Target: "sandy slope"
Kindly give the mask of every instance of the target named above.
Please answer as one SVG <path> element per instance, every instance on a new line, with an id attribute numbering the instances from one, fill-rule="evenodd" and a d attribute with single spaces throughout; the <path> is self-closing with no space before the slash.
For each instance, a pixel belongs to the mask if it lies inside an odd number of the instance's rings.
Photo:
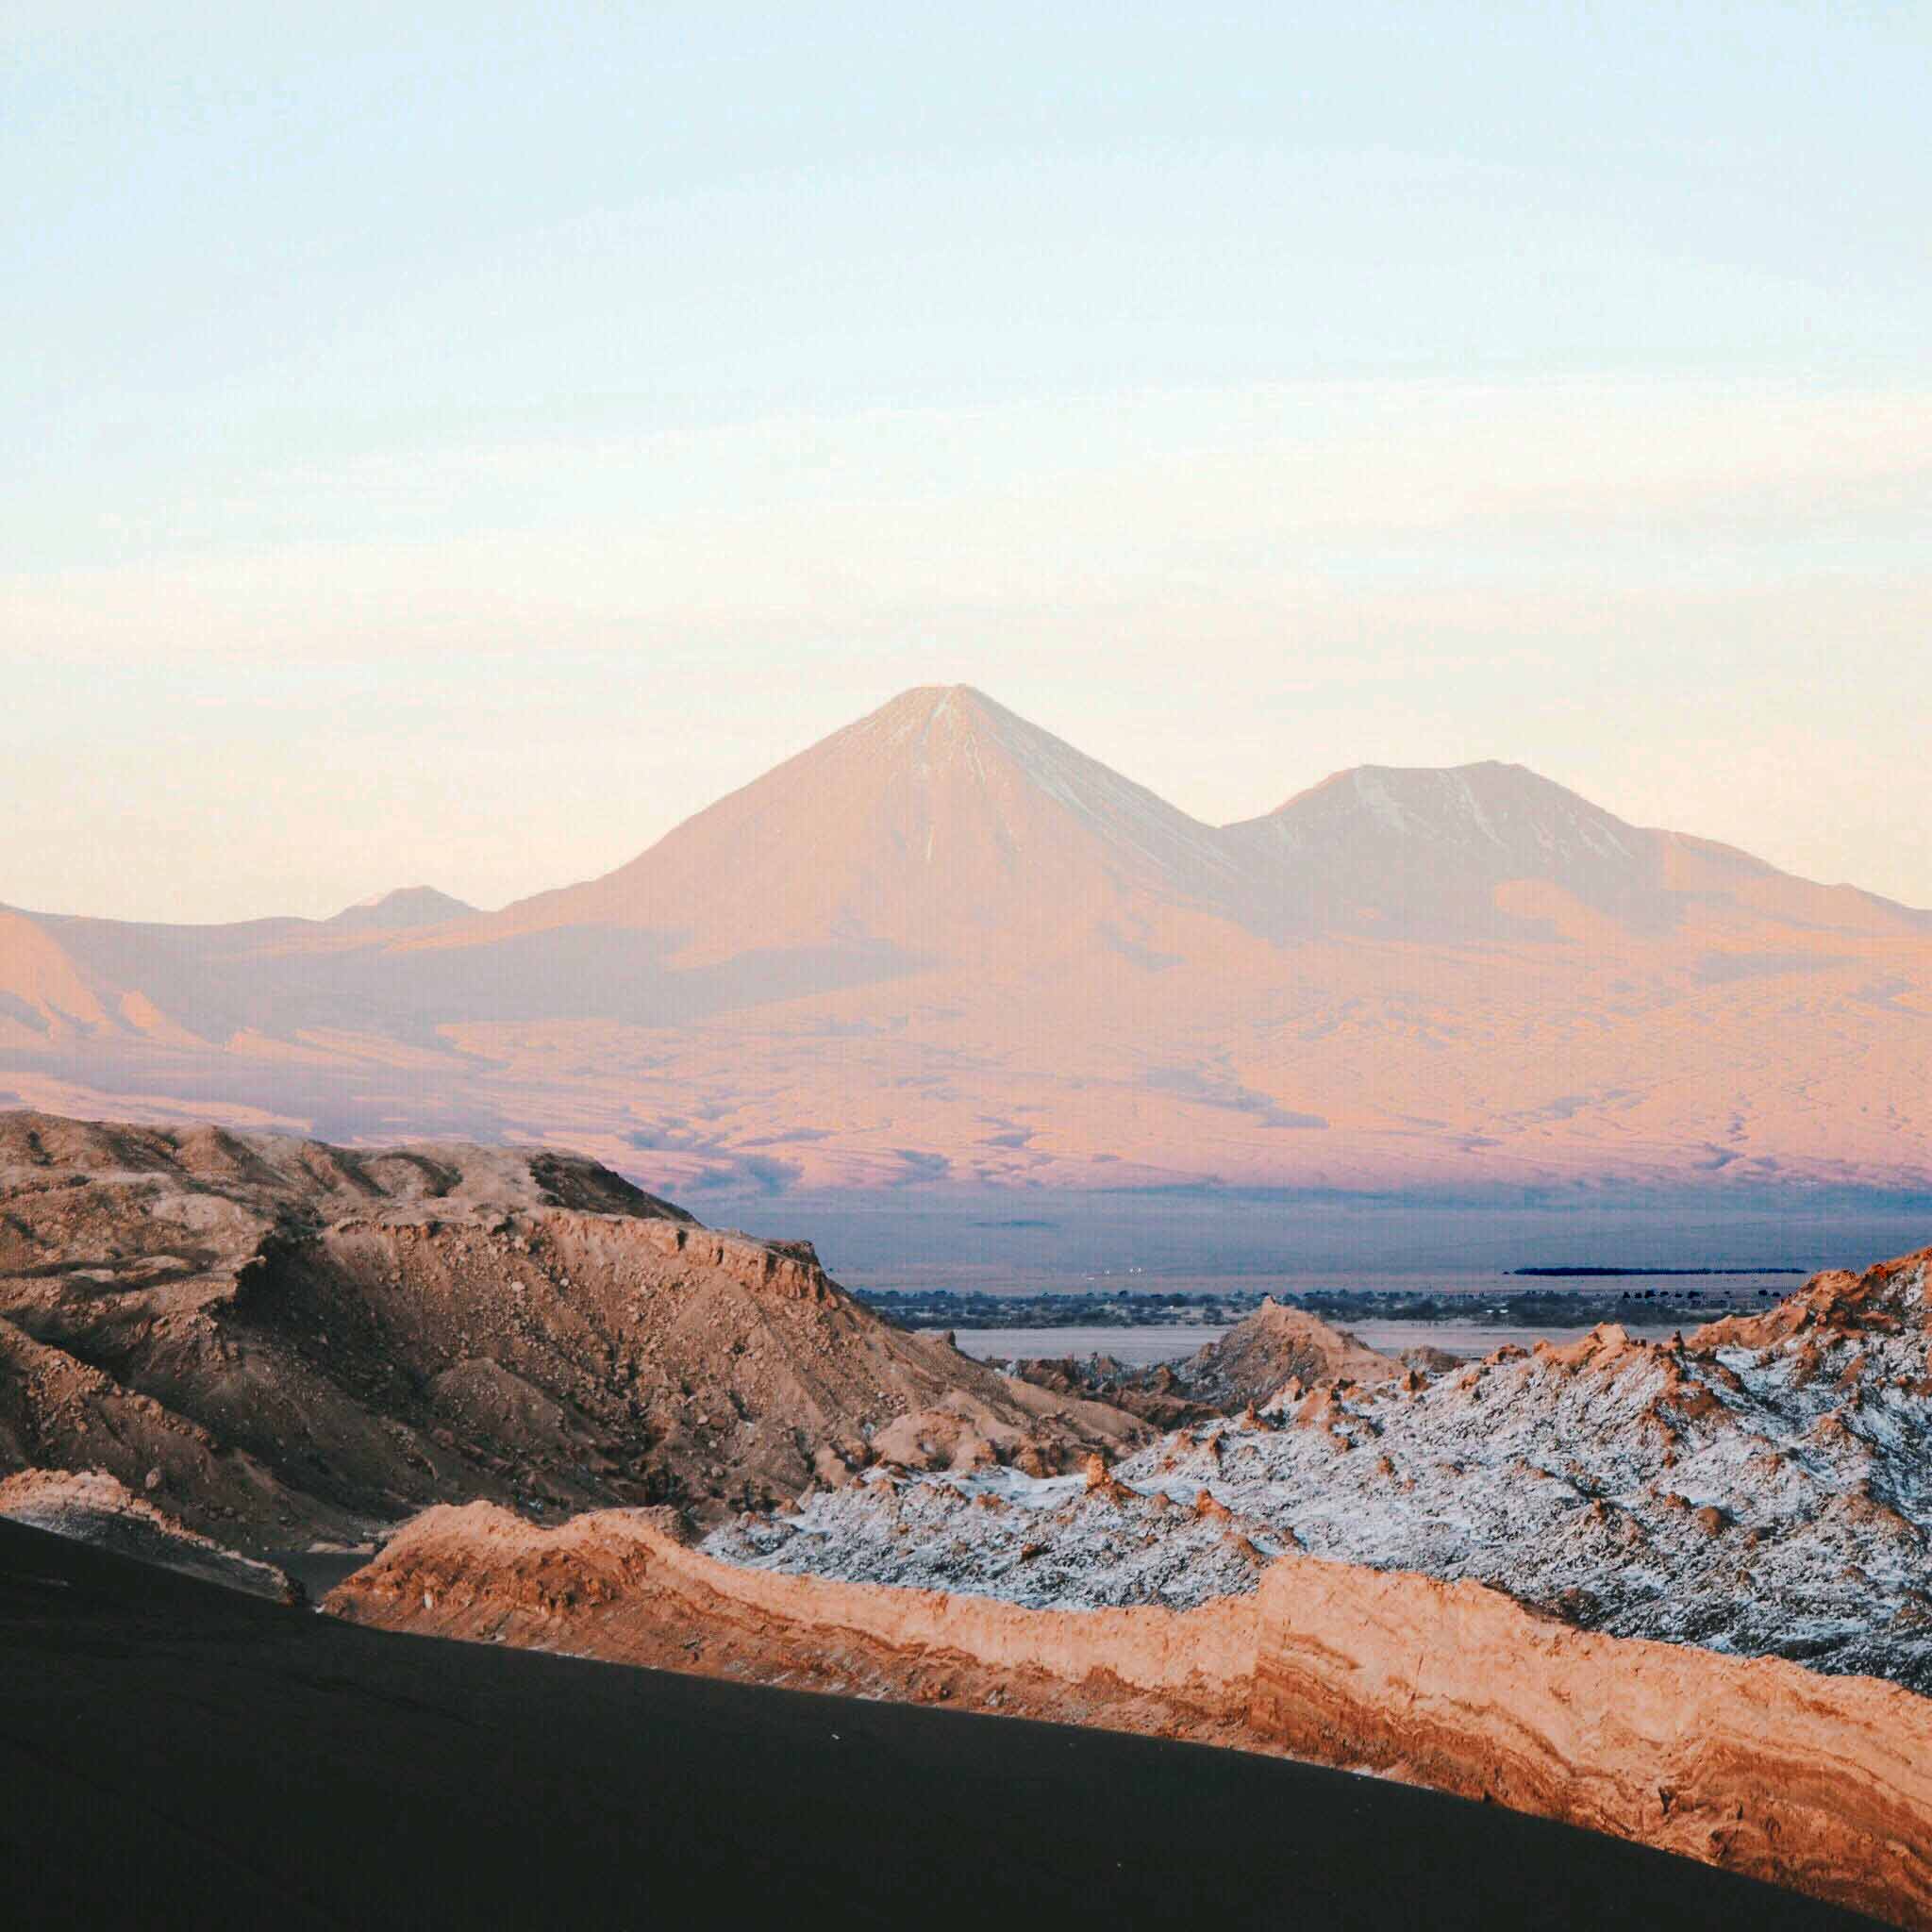
<path id="1" fill-rule="evenodd" d="M 684 1549 L 642 1511 L 599 1513 L 547 1531 L 476 1506 L 425 1513 L 327 1600 L 329 1609 L 361 1624 L 758 1678 L 1024 1713 L 1049 1707 L 1098 1725 L 1155 1730 L 1379 1772 L 1634 1838 L 1920 1927 L 1932 1924 L 1932 1704 L 1894 1686 L 1856 1678 L 1821 1679 L 1793 1665 L 1581 1633 L 1484 1588 L 1288 1556 L 1270 1566 L 1258 1588 L 1177 1611 L 1155 1606 L 1097 1609 L 1035 1608 L 968 1594 L 758 1573 Z M 1550 1924 L 1578 1924 L 1575 1907 L 1549 1910 Z M 1460 1887 L 1443 1891 L 1440 1912 L 1457 1911 Z M 1653 1923 L 1633 1899 L 1624 1923 Z"/>
<path id="2" fill-rule="evenodd" d="M 274 1565 L 246 1558 L 191 1530 L 101 1471 L 72 1472 L 33 1469 L 0 1479 L 0 1516 L 144 1563 L 280 1603 L 292 1604 L 303 1596 L 289 1575 Z"/>
<path id="3" fill-rule="evenodd" d="M 118 1924 L 183 1926 L 788 1924 L 1121 1926 L 1188 1924 L 1207 1910 L 1224 1927 L 1319 1924 L 1344 1932 L 1642 1924 L 1674 1932 L 1740 1922 L 1780 1932 L 1865 1924 L 1810 1901 L 1593 1835 L 1435 1794 L 1235 1752 L 771 1690 L 515 1651 L 394 1637 L 248 1601 L 0 1522 L 0 1647 L 11 1665 L 0 1740 L 0 1848 L 10 1924 L 27 1928 Z"/>

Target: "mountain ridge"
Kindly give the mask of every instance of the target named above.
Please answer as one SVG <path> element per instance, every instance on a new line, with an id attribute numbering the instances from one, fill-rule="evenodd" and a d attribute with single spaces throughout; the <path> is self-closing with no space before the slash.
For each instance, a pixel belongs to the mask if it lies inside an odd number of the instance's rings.
<path id="1" fill-rule="evenodd" d="M 980 748 L 992 743 L 1015 774 L 1065 805 L 1072 816 L 1124 852 L 1144 837 L 1140 858 L 1152 873 L 1172 878 L 1191 873 L 1224 876 L 1240 865 L 1240 848 L 1267 836 L 1296 850 L 1319 841 L 1325 807 L 1351 791 L 1370 817 L 1441 846 L 1441 816 L 1416 807 L 1424 788 L 1459 804 L 1461 819 L 1498 850 L 1508 849 L 1477 791 L 1503 779 L 1515 789 L 1518 813 L 1525 796 L 1552 805 L 1592 842 L 1591 832 L 1633 842 L 1618 856 L 1636 863 L 1654 840 L 1687 848 L 1759 874 L 1797 880 L 1795 875 L 1740 848 L 1674 829 L 1637 826 L 1522 763 L 1488 758 L 1443 766 L 1391 766 L 1373 762 L 1341 768 L 1259 814 L 1217 824 L 1195 817 L 994 701 L 974 686 L 958 684 L 913 687 L 689 816 L 632 858 L 604 874 L 530 893 L 491 912 L 424 885 L 382 891 L 317 922 L 281 914 L 190 927 L 149 921 L 95 921 L 119 925 L 229 932 L 288 924 L 392 930 L 458 922 L 465 927 L 528 929 L 539 908 L 544 924 L 573 923 L 580 909 L 608 916 L 654 856 L 714 819 L 745 809 L 778 781 L 794 781 L 854 751 L 868 758 L 910 744 L 907 761 L 924 774 L 971 761 L 984 782 Z M 1844 892 L 1932 926 L 1932 908 L 1915 908 L 1845 881 L 1798 881 L 1816 891 Z M 0 912 L 48 922 L 93 919 L 93 915 L 39 912 L 0 903 Z M 1529 836 L 1554 842 L 1532 823 Z"/>
<path id="2" fill-rule="evenodd" d="M 589 1159 L 547 1150 L 433 1141 L 363 1153 L 292 1137 L 101 1123 L 0 1110 L 0 1470 L 97 1470 L 164 1505 L 192 1530 L 260 1551 L 319 1536 L 358 1541 L 428 1500 L 538 1498 L 547 1507 L 675 1503 L 705 1521 L 752 1494 L 792 1495 L 813 1480 L 841 1483 L 883 1455 L 924 1468 L 936 1441 L 973 1460 L 1010 1459 L 1041 1473 L 1139 1440 L 1141 1425 L 1108 1407 L 1008 1381 L 938 1340 L 888 1326 L 826 1275 L 808 1241 L 773 1242 L 713 1228 Z"/>

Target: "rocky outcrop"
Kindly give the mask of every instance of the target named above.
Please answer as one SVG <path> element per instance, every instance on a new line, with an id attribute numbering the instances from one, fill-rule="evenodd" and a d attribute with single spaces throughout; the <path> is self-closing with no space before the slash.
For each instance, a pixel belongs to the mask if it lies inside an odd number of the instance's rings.
<path id="1" fill-rule="evenodd" d="M 1132 1367 L 1105 1353 L 1088 1357 L 1018 1358 L 1009 1365 L 1016 1378 L 1056 1393 L 1106 1402 L 1137 1416 L 1163 1431 L 1215 1418 L 1223 1410 L 1190 1395 L 1174 1364 L 1164 1362 L 1146 1367 Z"/>
<path id="2" fill-rule="evenodd" d="M 37 1470 L 23 1472 L 0 1481 L 0 1516 L 85 1542 L 134 1559 L 284 1604 L 293 1605 L 305 1600 L 302 1590 L 279 1567 L 245 1557 L 193 1532 L 101 1471 L 73 1473 Z"/>
<path id="3" fill-rule="evenodd" d="M 1132 1369 L 1108 1356 L 1028 1359 L 1014 1363 L 1014 1374 L 1032 1384 L 1063 1393 L 1080 1394 L 1123 1407 L 1161 1428 L 1174 1430 L 1300 1394 L 1341 1378 L 1368 1385 L 1402 1375 L 1409 1361 L 1382 1355 L 1318 1317 L 1267 1297 L 1255 1312 L 1182 1361 Z M 1432 1349 L 1412 1352 L 1424 1374 L 1460 1365 L 1458 1359 Z"/>
<path id="4" fill-rule="evenodd" d="M 814 1496 L 794 1511 L 767 1516 L 747 1514 L 714 1528 L 704 1543 L 708 1553 L 758 1570 L 985 1595 L 1025 1606 L 1080 1609 L 1153 1605 L 1181 1608 L 1254 1589 L 1271 1558 L 1297 1545 L 1264 1520 L 1226 1508 L 1205 1485 L 1186 1496 L 1133 1487 L 1096 1465 L 1088 1474 L 1036 1481 L 1011 1471 L 992 1471 L 929 1481 L 904 1481 L 884 1469 L 836 1493 Z"/>
<path id="5" fill-rule="evenodd" d="M 717 1562 L 677 1541 L 661 1520 L 641 1512 L 600 1513 L 546 1532 L 482 1506 L 419 1518 L 327 1599 L 326 1608 L 358 1623 L 773 1682 L 940 1702 L 1213 1740 L 1390 1774 L 1649 1842 L 1915 1927 L 1932 1926 L 1932 1704 L 1894 1686 L 1580 1631 L 1483 1588 L 1286 1556 L 1268 1567 L 1257 1589 L 1190 1609 L 1041 1610 L 980 1597 L 774 1574 Z"/>
<path id="6" fill-rule="evenodd" d="M 1355 1336 L 1300 1309 L 1277 1303 L 1270 1297 L 1252 1314 L 1183 1363 L 1177 1373 L 1184 1389 L 1195 1399 L 1226 1411 L 1274 1401 L 1286 1385 L 1296 1384 L 1296 1392 L 1342 1378 L 1366 1385 L 1391 1379 L 1402 1374 L 1404 1363 L 1363 1345 Z"/>
<path id="7" fill-rule="evenodd" d="M 938 1341 L 889 1328 L 829 1279 L 809 1247 L 713 1230 L 591 1162 L 547 1152 L 439 1143 L 370 1152 L 206 1127 L 163 1130 L 0 1114 L 0 1468 L 105 1469 L 202 1532 L 257 1552 L 318 1537 L 357 1542 L 430 1503 L 484 1497 L 535 1510 L 673 1503 L 703 1521 L 841 1482 L 883 1458 L 914 1472 L 1010 1461 L 1043 1475 L 1130 1446 L 1147 1431 L 1122 1412 L 1012 1382 Z"/>

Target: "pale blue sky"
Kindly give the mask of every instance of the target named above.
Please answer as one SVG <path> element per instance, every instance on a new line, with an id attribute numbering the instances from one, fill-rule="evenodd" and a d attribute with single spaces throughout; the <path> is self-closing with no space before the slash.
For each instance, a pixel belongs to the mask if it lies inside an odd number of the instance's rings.
<path id="1" fill-rule="evenodd" d="M 1 337 L 0 902 L 152 917 L 311 911 L 418 878 L 489 904 L 620 862 L 690 810 L 911 682 L 968 679 L 1209 819 L 1249 815 L 1342 764 L 1519 758 L 1632 817 L 1736 840 L 1786 865 L 1932 904 L 1932 839 L 1917 776 L 1932 711 L 1932 10 L 1923 7 L 766 8 L 42 7 L 16 0 L 0 22 Z"/>

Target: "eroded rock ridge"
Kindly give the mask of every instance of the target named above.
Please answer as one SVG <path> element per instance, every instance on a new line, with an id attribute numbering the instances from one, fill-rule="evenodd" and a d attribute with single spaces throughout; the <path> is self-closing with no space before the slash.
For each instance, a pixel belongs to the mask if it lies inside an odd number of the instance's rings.
<path id="1" fill-rule="evenodd" d="M 1373 1567 L 1483 1582 L 1588 1628 L 1800 1660 L 1820 1671 L 1873 1674 L 1932 1692 L 1932 1393 L 1927 1250 L 1854 1275 L 1825 1274 L 1764 1316 L 1729 1320 L 1657 1343 L 1606 1326 L 1569 1347 L 1507 1348 L 1458 1370 L 1288 1385 L 1259 1411 L 1182 1428 L 1116 1465 L 1102 1483 L 948 1480 L 911 1488 L 884 1476 L 786 1516 L 741 1520 L 714 1533 L 711 1550 L 764 1568 L 972 1591 L 1035 1605 L 1193 1604 L 1259 1576 L 1274 1557 L 1295 1549 Z"/>
<path id="2" fill-rule="evenodd" d="M 828 1278 L 809 1247 L 711 1230 L 591 1161 L 538 1151 L 439 1143 L 367 1151 L 213 1128 L 145 1129 L 21 1113 L 0 1115 L 0 1469 L 104 1470 L 196 1530 L 257 1552 L 320 1538 L 361 1540 L 429 1504 L 483 1498 L 542 1511 L 673 1503 L 701 1519 L 788 1499 L 815 1483 L 841 1483 L 886 1455 L 913 1469 L 1013 1461 L 1041 1475 L 1133 1443 L 1141 1426 L 1118 1411 L 1015 1383 L 936 1341 L 888 1328 Z"/>

